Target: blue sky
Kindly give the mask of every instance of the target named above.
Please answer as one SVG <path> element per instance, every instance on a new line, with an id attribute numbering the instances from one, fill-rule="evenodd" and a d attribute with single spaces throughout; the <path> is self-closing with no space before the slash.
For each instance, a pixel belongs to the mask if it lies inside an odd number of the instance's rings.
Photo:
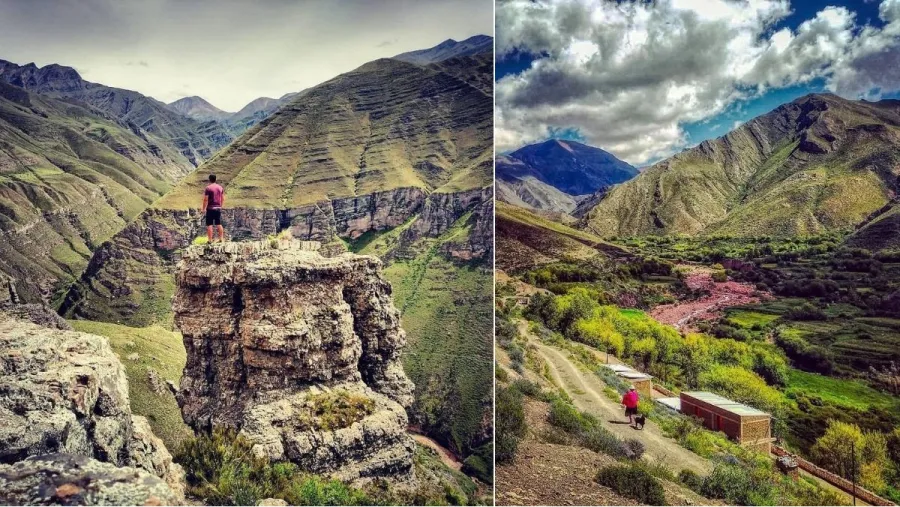
<path id="1" fill-rule="evenodd" d="M 532 46 L 559 39 L 558 35 L 564 31 L 554 32 L 538 15 L 533 18 L 542 21 L 519 34 L 505 34 L 504 19 L 516 19 L 515 26 L 521 27 L 531 20 L 528 16 L 515 14 L 508 6 L 504 13 L 499 6 L 496 29 L 499 53 L 496 64 L 501 130 L 498 152 L 509 152 L 524 144 L 540 141 L 540 137 L 578 140 L 606 149 L 636 165 L 646 165 L 704 140 L 724 135 L 741 123 L 809 93 L 839 90 L 841 95 L 850 98 L 876 93 L 883 98 L 900 98 L 897 87 L 889 86 L 860 90 L 829 81 L 829 73 L 810 79 L 795 79 L 791 82 L 766 85 L 762 94 L 745 100 L 729 100 L 725 106 L 715 108 L 714 114 L 698 118 L 686 113 L 666 129 L 666 135 L 660 135 L 653 131 L 651 118 L 647 119 L 648 125 L 636 125 L 632 129 L 652 140 L 667 139 L 658 141 L 659 146 L 647 148 L 623 140 L 613 132 L 600 132 L 604 125 L 594 125 L 582 115 L 570 114 L 577 107 L 568 107 L 569 113 L 561 113 L 566 103 L 540 103 L 539 90 L 532 93 L 533 106 L 521 98 L 528 86 L 522 83 L 537 81 L 530 70 L 535 60 L 554 61 L 548 50 L 530 51 L 528 39 L 537 40 Z M 844 8 L 854 14 L 854 26 L 846 31 L 855 39 L 863 39 L 862 27 L 867 25 L 881 30 L 886 23 L 878 16 L 881 0 L 833 1 L 794 1 L 790 2 L 790 14 L 784 16 L 772 15 L 776 22 L 761 26 L 755 37 L 764 43 L 778 30 L 787 29 L 799 39 L 800 26 L 821 14 L 826 7 Z M 602 100 L 591 102 L 588 92 L 584 97 L 568 103 L 603 109 Z M 570 69 L 573 86 L 587 87 L 587 78 L 575 69 Z M 516 41 L 526 41 L 506 50 L 502 47 L 505 35 Z M 561 71 L 557 65 L 552 79 L 544 82 L 559 83 Z M 597 88 L 610 95 L 608 79 Z M 539 37 L 533 35 L 539 25 L 545 32 Z M 544 15 L 546 20 L 554 12 L 551 6 Z M 612 119 L 605 124 L 614 123 L 618 118 L 611 114 Z M 571 50 L 575 45 L 571 44 L 560 51 Z M 522 78 L 517 86 L 512 86 L 516 78 Z M 679 134 L 675 136 L 671 130 L 677 126 Z M 565 121 L 574 116 L 571 124 Z M 651 4 L 644 3 L 649 11 Z M 545 0 L 552 5 L 555 0 Z M 847 55 L 853 50 L 847 47 Z M 542 116 L 539 122 L 533 119 Z M 555 107 L 554 113 L 547 112 Z"/>

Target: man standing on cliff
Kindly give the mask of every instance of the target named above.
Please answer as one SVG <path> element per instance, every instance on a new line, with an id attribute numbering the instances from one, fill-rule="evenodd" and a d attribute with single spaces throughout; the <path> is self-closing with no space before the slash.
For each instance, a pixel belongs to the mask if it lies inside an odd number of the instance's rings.
<path id="1" fill-rule="evenodd" d="M 205 188 L 201 211 L 205 214 L 205 218 L 207 229 L 208 243 L 214 243 L 214 236 L 213 227 L 217 225 L 219 242 L 224 242 L 224 228 L 221 221 L 221 211 L 224 204 L 224 191 L 223 187 L 216 183 L 216 174 L 210 174 L 208 178 L 210 184 Z"/>

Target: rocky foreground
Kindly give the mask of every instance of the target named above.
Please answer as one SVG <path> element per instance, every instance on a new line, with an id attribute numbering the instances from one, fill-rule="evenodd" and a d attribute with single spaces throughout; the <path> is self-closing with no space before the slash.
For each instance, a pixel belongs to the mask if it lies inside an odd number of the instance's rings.
<path id="1" fill-rule="evenodd" d="M 129 403 L 128 384 L 123 367 L 105 338 L 80 332 L 45 327 L 0 313 L 0 504 L 88 504 L 170 504 L 183 502 L 183 473 L 161 441 L 152 432 L 146 419 L 132 414 Z"/>
<path id="2" fill-rule="evenodd" d="M 177 270 L 174 304 L 175 321 L 183 335 L 188 358 L 178 397 L 185 421 L 200 432 L 222 427 L 237 430 L 254 444 L 254 451 L 274 461 L 291 461 L 308 471 L 359 484 L 381 477 L 399 484 L 412 482 L 414 441 L 406 432 L 407 415 L 404 407 L 411 403 L 413 386 L 402 370 L 399 353 L 406 342 L 398 310 L 392 305 L 390 284 L 381 277 L 381 262 L 373 257 L 348 254 L 327 258 L 317 253 L 318 243 L 292 240 L 275 240 L 194 246 L 185 250 Z"/>

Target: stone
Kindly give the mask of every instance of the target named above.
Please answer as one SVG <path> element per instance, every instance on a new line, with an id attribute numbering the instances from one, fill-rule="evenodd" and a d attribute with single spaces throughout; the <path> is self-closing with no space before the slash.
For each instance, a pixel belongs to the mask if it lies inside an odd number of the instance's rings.
<path id="1" fill-rule="evenodd" d="M 289 505 L 285 500 L 274 498 L 265 498 L 267 499 L 260 500 L 257 504 L 258 506 L 285 507 Z"/>
<path id="2" fill-rule="evenodd" d="M 175 495 L 183 489 L 181 467 L 172 462 L 172 458 L 161 441 L 152 432 L 145 419 L 132 415 L 129 402 L 128 384 L 124 368 L 105 338 L 85 333 L 43 327 L 0 314 L 0 440 L 0 463 L 13 464 L 32 456 L 60 454 L 90 458 L 117 466 L 130 466 L 143 469 L 170 482 Z"/>
<path id="3" fill-rule="evenodd" d="M 60 453 L 32 457 L 12 464 L 0 464 L 0 504 L 7 505 L 175 505 L 183 503 L 183 498 L 175 494 L 164 481 L 142 469 L 118 466 L 78 455 Z"/>
<path id="4" fill-rule="evenodd" d="M 184 251 L 177 268 L 177 287 L 173 303 L 176 324 L 182 333 L 188 355 L 177 398 L 186 422 L 197 430 L 208 431 L 215 427 L 233 428 L 253 442 L 255 452 L 276 461 L 289 460 L 308 471 L 361 485 L 379 477 L 401 483 L 411 482 L 414 442 L 405 430 L 409 420 L 404 409 L 412 403 L 413 386 L 401 368 L 400 353 L 406 342 L 399 315 L 391 300 L 391 285 L 381 276 L 381 263 L 377 258 L 346 253 L 323 258 L 314 242 L 285 240 L 217 244 L 191 247 Z M 369 410 L 341 426 L 326 421 L 335 414 L 314 413 L 325 405 L 314 406 L 323 396 L 344 397 L 365 403 Z"/>

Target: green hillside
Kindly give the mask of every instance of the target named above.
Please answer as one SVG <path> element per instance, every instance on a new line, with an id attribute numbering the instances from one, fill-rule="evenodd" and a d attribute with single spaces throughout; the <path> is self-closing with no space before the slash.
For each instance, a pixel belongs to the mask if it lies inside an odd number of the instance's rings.
<path id="1" fill-rule="evenodd" d="M 81 274 L 95 248 L 115 234 L 192 169 L 186 160 L 141 131 L 136 131 L 90 107 L 47 98 L 0 82 L 0 236 L 0 270 L 20 281 L 19 292 L 28 299 L 59 298 L 66 287 Z"/>
<path id="2" fill-rule="evenodd" d="M 586 215 L 583 226 L 601 236 L 634 236 L 652 234 L 702 234 L 806 236 L 856 225 L 887 204 L 895 188 L 900 158 L 900 120 L 895 101 L 868 102 L 847 100 L 831 95 L 807 95 L 748 122 L 723 137 L 708 141 L 656 164 L 634 179 L 615 188 Z"/>
<path id="3" fill-rule="evenodd" d="M 196 201 L 209 173 L 214 173 L 226 188 L 229 206 L 261 208 L 290 208 L 332 199 L 365 195 L 398 188 L 413 187 L 436 192 L 453 192 L 481 188 L 490 184 L 492 176 L 492 149 L 492 102 L 490 94 L 479 88 L 480 80 L 472 78 L 471 84 L 448 71 L 475 65 L 470 74 L 485 70 L 479 61 L 465 59 L 441 62 L 440 67 L 422 67 L 391 59 L 377 60 L 301 93 L 272 116 L 253 127 L 154 205 L 161 209 L 184 209 L 197 206 Z"/>

